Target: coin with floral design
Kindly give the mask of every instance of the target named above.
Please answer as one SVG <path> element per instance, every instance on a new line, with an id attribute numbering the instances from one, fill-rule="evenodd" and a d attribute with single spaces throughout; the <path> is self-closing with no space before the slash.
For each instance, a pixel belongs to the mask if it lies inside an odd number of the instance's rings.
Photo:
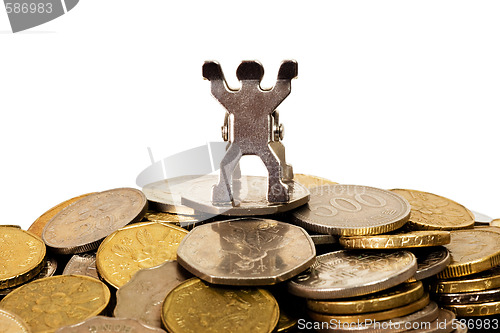
<path id="1" fill-rule="evenodd" d="M 137 271 L 144 268 L 148 268 L 159 265 L 169 260 L 175 260 L 177 249 L 182 239 L 189 233 L 183 229 L 167 223 L 147 222 L 133 224 L 119 230 L 110 235 L 103 241 L 98 250 L 96 261 L 97 269 L 100 276 L 108 283 L 116 288 L 120 287 L 127 283 Z"/>
<path id="2" fill-rule="evenodd" d="M 390 191 L 397 194 L 407 199 L 411 206 L 411 212 L 408 224 L 413 230 L 450 230 L 470 228 L 474 225 L 474 216 L 467 208 L 456 202 L 447 198 L 430 193 L 415 190 L 401 189 L 394 189 Z"/>
<path id="3" fill-rule="evenodd" d="M 0 308 L 16 314 L 25 321 L 33 333 L 51 333 L 64 326 L 75 324 L 86 319 L 97 315 L 104 311 L 110 300 L 110 292 L 108 288 L 103 282 L 89 277 L 72 275 L 55 276 L 33 281 L 18 288 L 5 297 L 0 303 Z"/>

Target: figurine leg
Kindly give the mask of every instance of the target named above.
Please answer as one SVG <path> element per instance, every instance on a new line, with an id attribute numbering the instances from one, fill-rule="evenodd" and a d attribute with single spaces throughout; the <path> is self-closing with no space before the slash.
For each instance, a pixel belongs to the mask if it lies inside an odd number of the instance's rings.
<path id="1" fill-rule="evenodd" d="M 225 155 L 220 164 L 220 173 L 219 180 L 218 184 L 213 187 L 212 192 L 212 202 L 215 204 L 228 204 L 233 203 L 233 198 L 231 186 L 232 184 L 233 173 L 236 167 L 237 167 L 242 155 L 240 150 L 237 144 L 233 143 L 228 149 Z"/>
<path id="2" fill-rule="evenodd" d="M 259 156 L 262 160 L 268 171 L 268 189 L 267 198 L 270 203 L 277 203 L 290 201 L 289 200 L 288 186 L 282 183 L 281 179 L 282 171 L 279 158 L 274 154 L 268 146 L 267 149 L 263 149 L 259 154 Z"/>

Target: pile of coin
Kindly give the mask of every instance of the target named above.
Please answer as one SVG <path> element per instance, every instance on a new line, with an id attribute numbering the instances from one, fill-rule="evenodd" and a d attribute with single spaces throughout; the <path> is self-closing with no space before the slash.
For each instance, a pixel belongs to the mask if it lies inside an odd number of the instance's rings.
<path id="1" fill-rule="evenodd" d="M 86 194 L 63 202 L 40 216 L 27 231 L 12 225 L 0 226 L 0 332 L 187 332 L 455 332 L 498 331 L 500 308 L 500 230 L 495 221 L 476 223 L 474 214 L 463 206 L 449 199 L 425 192 L 398 189 L 386 190 L 365 186 L 340 184 L 318 177 L 296 174 L 290 203 L 268 205 L 265 200 L 266 185 L 261 177 L 243 176 L 238 206 L 227 207 L 212 205 L 208 197 L 215 177 L 188 176 L 170 179 L 145 186 L 143 190 L 124 188 Z"/>

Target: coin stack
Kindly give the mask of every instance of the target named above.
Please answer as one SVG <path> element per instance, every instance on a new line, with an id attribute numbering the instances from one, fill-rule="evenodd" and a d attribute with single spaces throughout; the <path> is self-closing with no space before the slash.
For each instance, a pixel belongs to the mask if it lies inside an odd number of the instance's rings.
<path id="1" fill-rule="evenodd" d="M 341 185 L 319 177 L 296 174 L 294 192 L 289 204 L 269 206 L 262 200 L 263 178 L 248 176 L 241 185 L 244 194 L 238 207 L 215 207 L 197 197 L 211 188 L 213 177 L 192 176 L 170 179 L 145 186 L 143 190 L 124 188 L 86 194 L 61 203 L 38 218 L 26 232 L 15 226 L 0 226 L 0 332 L 104 332 L 112 329 L 118 332 L 374 332 L 475 332 L 498 329 L 500 308 L 500 233 L 493 222 L 489 225 L 474 225 L 474 214 L 454 201 L 429 193 L 412 190 L 384 190 L 360 185 Z"/>

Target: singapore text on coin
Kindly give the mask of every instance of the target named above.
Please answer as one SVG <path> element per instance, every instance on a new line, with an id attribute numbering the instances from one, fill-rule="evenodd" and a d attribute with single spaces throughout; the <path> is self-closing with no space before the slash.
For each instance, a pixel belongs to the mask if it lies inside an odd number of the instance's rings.
<path id="1" fill-rule="evenodd" d="M 311 189 L 310 202 L 291 213 L 292 222 L 312 231 L 321 233 L 347 236 L 356 235 L 373 235 L 392 231 L 404 225 L 410 216 L 410 206 L 404 198 L 388 191 L 367 186 L 353 185 L 325 185 Z"/>
<path id="2" fill-rule="evenodd" d="M 75 254 L 95 250 L 106 236 L 130 223 L 139 221 L 147 210 L 147 199 L 141 191 L 131 188 L 120 188 L 88 195 L 62 210 L 48 222 L 43 231 L 42 238 L 48 247 L 54 252 L 60 254 Z"/>
<path id="3" fill-rule="evenodd" d="M 438 274 L 438 278 L 450 278 L 468 275 L 480 272 L 494 267 L 500 264 L 500 233 L 491 232 L 484 230 L 470 229 L 468 230 L 456 230 L 451 233 L 451 242 L 444 246 L 449 250 L 451 257 L 451 262 L 445 269 Z"/>
<path id="4" fill-rule="evenodd" d="M 314 244 L 306 231 L 299 227 L 290 224 L 268 219 L 250 218 L 239 219 L 216 222 L 199 226 L 194 229 L 184 238 L 177 251 L 178 262 L 186 269 L 196 276 L 208 282 L 216 284 L 243 285 L 269 285 L 284 281 L 300 273 L 309 267 L 314 262 L 316 253 Z"/>
<path id="5" fill-rule="evenodd" d="M 415 257 L 412 253 L 403 250 L 387 252 L 354 251 L 340 250 L 316 257 L 315 263 L 306 271 L 288 282 L 288 289 L 290 293 L 300 297 L 315 299 L 328 299 L 354 297 L 367 294 L 395 286 L 414 276 L 417 268 L 417 262 Z"/>
<path id="6" fill-rule="evenodd" d="M 347 314 L 365 313 L 370 312 L 375 312 L 403 306 L 413 302 L 419 299 L 423 296 L 424 290 L 422 282 L 419 281 L 411 283 L 403 283 L 391 288 L 383 290 L 378 292 L 352 298 L 327 300 L 317 300 L 307 299 L 307 308 L 318 313 Z"/>
<path id="7" fill-rule="evenodd" d="M 500 265 L 493 268 L 479 273 L 457 278 L 445 279 L 438 279 L 432 282 L 430 290 L 435 293 L 455 293 L 470 292 L 500 288 Z"/>
<path id="8" fill-rule="evenodd" d="M 193 278 L 184 282 L 172 290 L 165 299 L 162 309 L 162 322 L 170 333 L 191 332 L 217 333 L 221 332 L 234 333 L 271 333 L 277 325 L 279 317 L 279 307 L 275 299 L 269 291 L 258 288 L 239 288 L 210 285 L 199 279 Z"/>
<path id="9" fill-rule="evenodd" d="M 471 228 L 474 223 L 474 216 L 468 209 L 452 200 L 430 193 L 415 190 L 401 189 L 394 189 L 390 191 L 396 193 L 404 197 L 411 204 L 411 216 L 408 223 L 414 230 L 451 230 L 467 228 Z"/>
<path id="10" fill-rule="evenodd" d="M 437 246 L 448 244 L 450 241 L 450 233 L 446 231 L 437 231 L 431 230 L 429 231 L 414 231 L 405 233 L 401 233 L 377 235 L 355 236 L 344 236 L 339 239 L 340 244 L 345 248 L 350 249 L 394 249 L 413 248 Z"/>
<path id="11" fill-rule="evenodd" d="M 18 288 L 5 297 L 0 303 L 0 308 L 15 313 L 27 323 L 33 333 L 51 333 L 64 326 L 75 324 L 81 321 L 99 314 L 106 308 L 110 299 L 110 291 L 104 283 L 93 278 L 73 275 L 55 276 L 33 281 Z"/>
<path id="12" fill-rule="evenodd" d="M 155 327 L 161 327 L 161 308 L 164 300 L 168 293 L 178 285 L 184 281 L 192 277 L 192 275 L 179 266 L 176 261 L 168 261 L 158 266 L 139 270 L 126 284 L 119 288 L 116 295 L 117 303 L 114 312 L 114 317 L 129 318 L 136 319 L 148 325 Z"/>
<path id="13" fill-rule="evenodd" d="M 422 309 L 430 303 L 430 299 L 428 294 L 424 294 L 421 298 L 413 302 L 400 307 L 395 307 L 388 309 L 375 312 L 351 314 L 331 314 L 319 313 L 309 310 L 307 315 L 315 321 L 326 322 L 336 321 L 338 322 L 353 323 L 364 322 L 368 320 L 379 321 L 386 320 L 411 314 Z"/>
<path id="14" fill-rule="evenodd" d="M 115 288 L 119 288 L 129 281 L 136 272 L 141 269 L 157 266 L 169 260 L 175 260 L 177 249 L 181 241 L 188 233 L 186 230 L 167 223 L 141 222 L 128 226 L 117 231 L 108 236 L 102 243 L 97 251 L 96 264 L 99 275 L 108 283 Z"/>
<path id="15" fill-rule="evenodd" d="M 21 284 L 37 276 L 43 268 L 45 263 L 44 259 L 46 254 L 46 247 L 42 240 L 34 234 L 16 227 L 4 226 L 0 226 L 0 289 L 7 289 Z"/>

